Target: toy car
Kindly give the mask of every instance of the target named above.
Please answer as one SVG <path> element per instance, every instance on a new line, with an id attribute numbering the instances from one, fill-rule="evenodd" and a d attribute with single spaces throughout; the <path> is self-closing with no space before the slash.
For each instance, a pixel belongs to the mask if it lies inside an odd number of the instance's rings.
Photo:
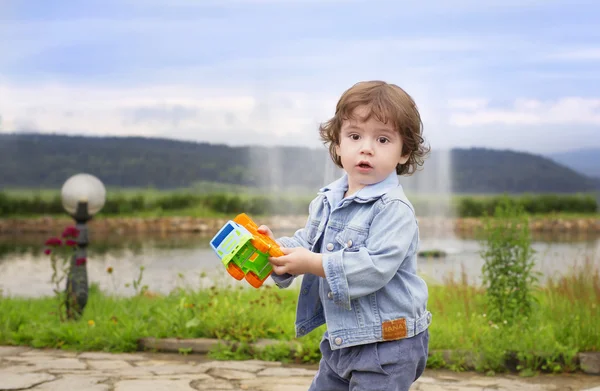
<path id="1" fill-rule="evenodd" d="M 255 288 L 259 288 L 272 272 L 272 267 L 268 260 L 270 256 L 282 256 L 283 254 L 278 244 L 268 236 L 258 232 L 258 227 L 248 215 L 242 213 L 226 223 L 211 240 L 210 245 L 225 266 L 229 274 L 234 278 L 238 280 L 245 278 L 248 283 Z"/>

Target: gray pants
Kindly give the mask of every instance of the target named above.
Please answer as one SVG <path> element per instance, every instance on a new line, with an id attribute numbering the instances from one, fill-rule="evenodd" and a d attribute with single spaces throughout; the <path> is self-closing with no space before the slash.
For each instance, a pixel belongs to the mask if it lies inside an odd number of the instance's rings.
<path id="1" fill-rule="evenodd" d="M 320 345 L 322 356 L 317 373 L 308 391 L 408 391 L 411 386 L 422 374 L 426 366 L 428 353 L 429 331 L 427 330 L 411 338 L 354 346 L 332 351 L 327 338 L 327 331 Z"/>

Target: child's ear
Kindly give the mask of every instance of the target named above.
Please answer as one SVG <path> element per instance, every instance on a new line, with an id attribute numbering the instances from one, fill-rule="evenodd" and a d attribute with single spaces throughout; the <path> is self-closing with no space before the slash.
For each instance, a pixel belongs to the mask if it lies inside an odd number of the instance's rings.
<path id="1" fill-rule="evenodd" d="M 339 158 L 340 156 L 340 148 L 339 143 L 335 145 L 335 152 Z"/>
<path id="2" fill-rule="evenodd" d="M 400 157 L 398 161 L 398 162 L 400 165 L 404 165 L 409 159 L 410 157 L 410 153 L 409 153 L 405 155 Z"/>

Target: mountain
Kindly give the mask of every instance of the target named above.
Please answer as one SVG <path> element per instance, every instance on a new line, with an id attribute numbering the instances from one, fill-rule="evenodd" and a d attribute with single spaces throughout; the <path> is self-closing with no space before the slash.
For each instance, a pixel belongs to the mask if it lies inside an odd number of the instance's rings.
<path id="1" fill-rule="evenodd" d="M 568 167 L 561 165 L 546 157 L 529 153 L 506 150 L 496 150 L 481 148 L 452 150 L 453 174 L 456 192 L 479 193 L 485 193 L 491 189 L 495 192 L 503 192 L 514 193 L 531 192 L 535 193 L 548 192 L 565 193 L 593 191 L 600 189 L 600 179 L 588 177 Z"/>
<path id="2" fill-rule="evenodd" d="M 296 147 L 273 148 L 257 147 L 236 147 L 154 138 L 132 137 L 93 137 L 38 134 L 0 134 L 0 187 L 38 187 L 45 188 L 60 187 L 69 176 L 81 172 L 86 172 L 96 175 L 106 186 L 123 187 L 153 187 L 162 189 L 187 187 L 199 181 L 205 181 L 263 187 L 274 185 L 292 187 L 296 184 L 313 188 L 322 184 L 321 178 L 316 178 L 314 172 L 322 172 L 326 156 L 323 151 Z"/>
<path id="3" fill-rule="evenodd" d="M 35 134 L 0 134 L 0 188 L 59 188 L 69 176 L 81 172 L 88 172 L 100 178 L 107 187 L 151 187 L 162 189 L 188 187 L 201 182 L 214 182 L 274 189 L 306 189 L 314 191 L 335 178 L 339 173 L 331 163 L 325 148 L 313 149 L 298 147 L 239 147 L 153 138 L 131 137 L 93 137 Z M 451 190 L 456 193 L 585 192 L 600 188 L 600 181 L 581 174 L 546 157 L 515 151 L 473 148 L 445 151 L 433 151 L 425 163 L 424 169 L 411 177 L 400 179 L 408 190 L 416 189 L 424 192 L 435 193 Z"/>
<path id="4" fill-rule="evenodd" d="M 547 156 L 549 157 L 558 163 L 571 168 L 585 175 L 597 178 L 600 178 L 600 148 L 587 148 L 585 149 L 581 149 L 550 154 Z"/>

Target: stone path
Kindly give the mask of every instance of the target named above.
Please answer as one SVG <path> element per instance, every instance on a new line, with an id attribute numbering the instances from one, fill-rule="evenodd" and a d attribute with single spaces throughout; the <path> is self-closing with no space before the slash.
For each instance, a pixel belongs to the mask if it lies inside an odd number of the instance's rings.
<path id="1" fill-rule="evenodd" d="M 276 362 L 248 361 L 212 361 L 203 355 L 183 355 L 150 353 L 116 354 L 88 352 L 82 353 L 0 346 L 0 390 L 26 390 L 49 391 L 79 390 L 94 391 L 195 391 L 211 390 L 286 391 L 306 391 L 316 371 L 316 366 L 289 366 Z M 514 390 L 575 390 L 600 391 L 600 377 L 585 375 L 540 376 L 526 379 L 513 376 L 486 377 L 472 373 L 454 373 L 446 371 L 427 370 L 411 390 L 420 391 L 472 391 L 495 390 L 503 391 Z"/>

